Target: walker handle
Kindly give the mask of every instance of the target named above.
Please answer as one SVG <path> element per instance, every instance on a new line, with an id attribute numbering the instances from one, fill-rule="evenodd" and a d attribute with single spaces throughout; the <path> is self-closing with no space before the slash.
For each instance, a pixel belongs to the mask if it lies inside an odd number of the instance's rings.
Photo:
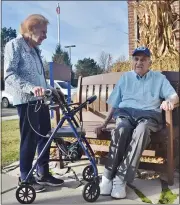
<path id="1" fill-rule="evenodd" d="M 52 90 L 48 89 L 47 88 L 44 92 L 44 96 L 48 97 L 52 96 Z M 30 95 L 34 96 L 34 93 L 31 91 L 30 90 Z"/>

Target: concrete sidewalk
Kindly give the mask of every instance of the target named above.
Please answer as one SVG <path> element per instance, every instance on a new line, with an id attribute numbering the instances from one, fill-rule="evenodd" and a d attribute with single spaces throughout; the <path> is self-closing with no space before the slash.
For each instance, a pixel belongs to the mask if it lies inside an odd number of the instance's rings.
<path id="1" fill-rule="evenodd" d="M 83 183 L 81 186 L 79 182 L 74 179 L 74 175 L 73 172 L 72 172 L 65 174 L 67 170 L 67 168 L 60 170 L 56 168 L 52 168 L 53 173 L 56 173 L 56 177 L 58 177 L 62 178 L 65 182 L 63 186 L 61 187 L 51 187 L 47 186 L 45 192 L 39 193 L 36 196 L 36 198 L 34 202 L 36 204 L 89 204 L 89 203 L 85 201 L 82 195 Z M 16 170 L 11 171 L 6 174 L 2 174 L 2 204 L 19 204 L 15 197 L 16 187 L 18 180 L 19 172 L 19 168 L 14 169 Z M 143 204 L 142 202 L 138 200 L 138 196 L 129 188 L 128 187 L 127 194 L 127 198 L 125 199 L 118 200 L 114 200 L 109 196 L 100 196 L 96 202 L 94 203 L 97 204 L 135 204 L 133 203 Z M 73 165 L 73 169 L 76 173 L 80 180 L 82 179 L 82 169 L 90 163 L 87 161 L 81 161 L 83 162 L 79 165 L 74 163 Z M 98 166 L 99 174 L 101 175 L 103 170 L 103 166 Z"/>
<path id="2" fill-rule="evenodd" d="M 79 182 L 75 180 L 73 172 L 67 173 L 66 174 L 67 168 L 61 170 L 56 168 L 52 162 L 51 167 L 52 172 L 58 177 L 62 178 L 65 182 L 62 187 L 46 187 L 46 191 L 42 193 L 38 193 L 34 202 L 34 204 L 90 204 L 84 200 L 82 194 L 83 185 L 79 183 Z M 19 173 L 19 168 L 15 169 L 5 174 L 2 174 L 2 204 L 19 204 L 16 199 L 15 195 L 16 189 L 13 189 L 17 184 Z M 147 198 L 151 200 L 153 204 L 157 204 L 160 196 L 161 190 L 161 184 L 159 179 L 149 180 L 135 179 L 133 185 L 143 193 Z M 110 196 L 100 196 L 94 204 L 144 204 L 140 198 L 134 191 L 134 190 L 127 186 L 127 195 L 126 199 L 117 200 L 113 200 Z M 79 179 L 82 180 L 82 172 L 85 166 L 89 165 L 89 161 L 82 161 L 77 163 L 69 164 L 73 169 L 76 173 Z M 179 179 L 175 179 L 175 183 L 174 186 L 169 187 L 173 193 L 179 194 Z M 98 165 L 99 176 L 101 176 L 103 172 L 103 166 Z M 179 198 L 173 203 L 175 204 L 179 204 Z M 17 164 L 15 162 L 15 167 Z M 85 183 L 84 181 L 81 182 Z"/>
<path id="3" fill-rule="evenodd" d="M 51 187 L 47 187 L 46 192 L 40 193 L 36 195 L 36 200 L 35 198 L 34 204 L 87 204 L 89 203 L 85 201 L 82 196 L 82 187 L 77 188 L 75 187 L 79 184 L 73 180 L 67 179 L 66 180 L 64 176 L 63 178 L 65 181 L 65 185 L 64 183 L 63 187 L 55 188 Z M 128 199 L 116 200 L 112 200 L 111 197 L 103 197 L 101 195 L 95 203 L 96 204 L 132 204 L 136 203 L 141 204 L 140 202 L 136 202 L 133 200 L 126 198 Z M 2 204 L 19 204 L 15 197 L 15 190 L 16 192 L 15 188 L 14 190 L 2 194 Z M 15 180 L 17 181 L 17 178 L 11 176 L 8 180 L 6 177 L 6 184 L 7 182 L 12 183 L 10 187 L 14 187 L 12 186 L 16 185 L 11 182 Z"/>

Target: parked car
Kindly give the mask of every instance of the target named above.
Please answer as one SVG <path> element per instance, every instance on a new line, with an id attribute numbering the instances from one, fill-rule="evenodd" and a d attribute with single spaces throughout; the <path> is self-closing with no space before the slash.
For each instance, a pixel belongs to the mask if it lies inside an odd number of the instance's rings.
<path id="1" fill-rule="evenodd" d="M 13 97 L 5 91 L 2 91 L 1 96 L 2 94 L 1 99 L 1 104 L 3 108 L 7 108 L 13 105 Z"/>
<path id="2" fill-rule="evenodd" d="M 61 90 L 67 99 L 68 93 L 68 83 L 64 81 L 58 80 L 54 80 L 54 88 L 58 89 L 62 89 Z M 76 88 L 71 85 L 71 102 L 75 97 L 77 92 L 77 88 Z M 50 84 L 50 79 L 47 79 L 47 83 Z"/>
<path id="3" fill-rule="evenodd" d="M 3 108 L 7 108 L 13 105 L 13 97 L 5 91 L 2 91 L 1 103 Z M 68 93 L 68 83 L 64 81 L 56 80 L 54 82 L 54 88 L 59 89 L 57 88 L 61 89 L 61 90 L 67 99 Z M 71 100 L 72 102 L 75 97 L 77 92 L 77 88 L 74 88 L 71 84 Z M 50 84 L 50 80 L 48 78 L 47 83 Z"/>

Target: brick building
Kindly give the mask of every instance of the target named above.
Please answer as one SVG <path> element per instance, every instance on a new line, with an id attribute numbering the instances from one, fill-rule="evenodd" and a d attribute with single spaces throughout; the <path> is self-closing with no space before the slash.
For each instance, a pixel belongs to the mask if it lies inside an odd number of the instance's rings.
<path id="1" fill-rule="evenodd" d="M 129 39 L 129 54 L 131 57 L 132 52 L 137 45 L 136 42 L 137 39 L 139 39 L 138 27 L 137 20 L 137 16 L 132 5 L 132 1 L 134 0 L 129 0 L 127 1 L 128 5 L 128 23 Z M 176 34 L 176 45 L 178 50 L 180 51 L 180 38 L 179 31 L 177 31 Z M 179 15 L 179 2 L 178 0 L 173 3 L 173 6 L 175 10 Z M 179 26 L 180 22 L 178 22 L 178 27 L 180 28 Z M 137 1 L 139 0 L 135 0 Z"/>

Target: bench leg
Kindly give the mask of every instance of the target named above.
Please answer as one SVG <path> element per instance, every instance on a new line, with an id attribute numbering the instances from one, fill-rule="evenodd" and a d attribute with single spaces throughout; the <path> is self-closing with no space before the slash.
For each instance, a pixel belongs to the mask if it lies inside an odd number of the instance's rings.
<path id="1" fill-rule="evenodd" d="M 167 173 L 168 185 L 170 185 L 170 186 L 174 184 L 174 167 L 169 165 L 172 163 L 168 163 L 168 169 Z"/>
<path id="2" fill-rule="evenodd" d="M 59 157 L 59 168 L 62 169 L 64 168 L 64 165 L 63 160 L 61 154 Z"/>
<path id="3" fill-rule="evenodd" d="M 167 173 L 168 185 L 173 185 L 174 183 L 174 158 L 173 151 L 173 147 L 172 144 L 174 143 L 169 140 L 169 142 L 167 148 L 168 148 L 167 151 Z"/>
<path id="4" fill-rule="evenodd" d="M 169 185 L 173 185 L 174 183 L 174 133 L 172 117 L 172 112 L 168 111 L 167 111 L 165 115 L 166 117 L 166 125 L 167 135 L 168 133 L 167 138 L 168 136 L 167 141 L 167 173 L 168 183 Z"/>
<path id="5" fill-rule="evenodd" d="M 56 157 L 57 155 L 59 160 L 57 163 L 57 167 L 60 169 L 63 169 L 64 167 L 64 165 L 61 153 L 60 153 L 59 149 L 57 149 L 56 153 Z"/>
<path id="6" fill-rule="evenodd" d="M 64 168 L 64 164 L 62 158 L 62 156 L 59 149 L 58 150 L 58 145 L 56 151 L 56 156 L 58 157 L 59 161 L 57 162 L 57 166 L 59 169 L 63 169 Z M 58 106 L 57 109 L 56 107 L 54 114 L 55 112 L 55 120 L 57 126 L 60 120 L 60 110 Z"/>
<path id="7" fill-rule="evenodd" d="M 170 173 L 168 173 L 168 185 L 172 186 L 174 183 L 174 178 L 172 174 Z"/>

